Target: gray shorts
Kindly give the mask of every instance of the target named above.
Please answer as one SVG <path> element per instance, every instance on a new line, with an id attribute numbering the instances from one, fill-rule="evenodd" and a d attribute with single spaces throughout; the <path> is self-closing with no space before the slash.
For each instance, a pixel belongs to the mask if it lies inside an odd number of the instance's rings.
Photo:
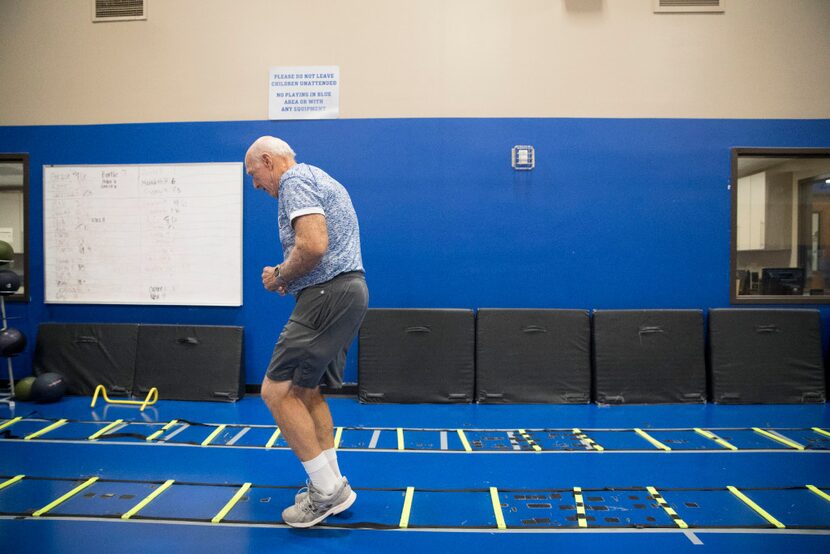
<path id="1" fill-rule="evenodd" d="M 326 282 L 305 288 L 298 294 L 295 307 L 276 344 L 266 374 L 269 379 L 276 381 L 292 380 L 295 385 L 312 389 L 324 383 L 333 388 L 342 387 L 347 350 L 357 334 L 368 307 L 368 292 L 363 272 L 350 272 L 341 274 Z"/>

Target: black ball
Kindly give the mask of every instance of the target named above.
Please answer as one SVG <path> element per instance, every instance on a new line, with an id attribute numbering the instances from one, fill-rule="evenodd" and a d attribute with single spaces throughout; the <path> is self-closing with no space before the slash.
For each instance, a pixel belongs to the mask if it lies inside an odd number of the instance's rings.
<path id="1" fill-rule="evenodd" d="M 0 270 L 0 295 L 11 295 L 17 292 L 20 287 L 20 280 L 18 275 L 14 271 L 8 270 Z"/>
<path id="2" fill-rule="evenodd" d="M 25 335 L 19 330 L 15 328 L 8 328 L 0 331 L 0 356 L 5 357 L 9 357 L 14 356 L 20 353 L 25 349 L 27 341 Z"/>
<path id="3" fill-rule="evenodd" d="M 32 400 L 43 403 L 54 402 L 63 397 L 67 389 L 67 382 L 65 377 L 57 373 L 49 372 L 37 377 L 32 387 Z"/>

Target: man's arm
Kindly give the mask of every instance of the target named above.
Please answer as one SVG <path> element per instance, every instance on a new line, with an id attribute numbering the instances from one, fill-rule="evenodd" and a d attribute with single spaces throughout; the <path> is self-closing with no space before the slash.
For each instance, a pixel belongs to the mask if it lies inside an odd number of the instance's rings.
<path id="1" fill-rule="evenodd" d="M 319 264 L 328 248 L 328 235 L 325 217 L 321 214 L 309 214 L 296 218 L 292 223 L 296 234 L 294 247 L 286 260 L 280 266 L 280 273 L 279 278 L 274 276 L 274 266 L 266 266 L 263 270 L 263 284 L 267 290 L 276 291 L 284 295 L 286 284 L 309 273 Z"/>

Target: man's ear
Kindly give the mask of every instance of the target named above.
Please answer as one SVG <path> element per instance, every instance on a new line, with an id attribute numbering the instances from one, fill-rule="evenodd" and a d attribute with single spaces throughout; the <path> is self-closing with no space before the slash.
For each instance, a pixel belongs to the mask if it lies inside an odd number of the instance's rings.
<path id="1" fill-rule="evenodd" d="M 273 160 L 270 154 L 266 152 L 264 152 L 261 157 L 263 165 L 269 170 L 273 168 Z"/>

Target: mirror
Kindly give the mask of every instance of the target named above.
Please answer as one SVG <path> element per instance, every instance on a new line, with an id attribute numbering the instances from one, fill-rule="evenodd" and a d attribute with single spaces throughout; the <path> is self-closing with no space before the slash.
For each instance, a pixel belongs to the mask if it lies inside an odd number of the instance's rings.
<path id="1" fill-rule="evenodd" d="M 732 150 L 732 238 L 731 299 L 733 303 L 815 303 L 830 302 L 830 149 L 741 149 Z"/>
<path id="2" fill-rule="evenodd" d="M 14 253 L 12 262 L 1 267 L 1 269 L 14 271 L 19 276 L 21 285 L 17 293 L 6 297 L 7 301 L 29 301 L 28 262 L 28 236 L 29 166 L 28 154 L 12 154 L 0 153 L 0 240 L 7 242 L 12 246 Z"/>

